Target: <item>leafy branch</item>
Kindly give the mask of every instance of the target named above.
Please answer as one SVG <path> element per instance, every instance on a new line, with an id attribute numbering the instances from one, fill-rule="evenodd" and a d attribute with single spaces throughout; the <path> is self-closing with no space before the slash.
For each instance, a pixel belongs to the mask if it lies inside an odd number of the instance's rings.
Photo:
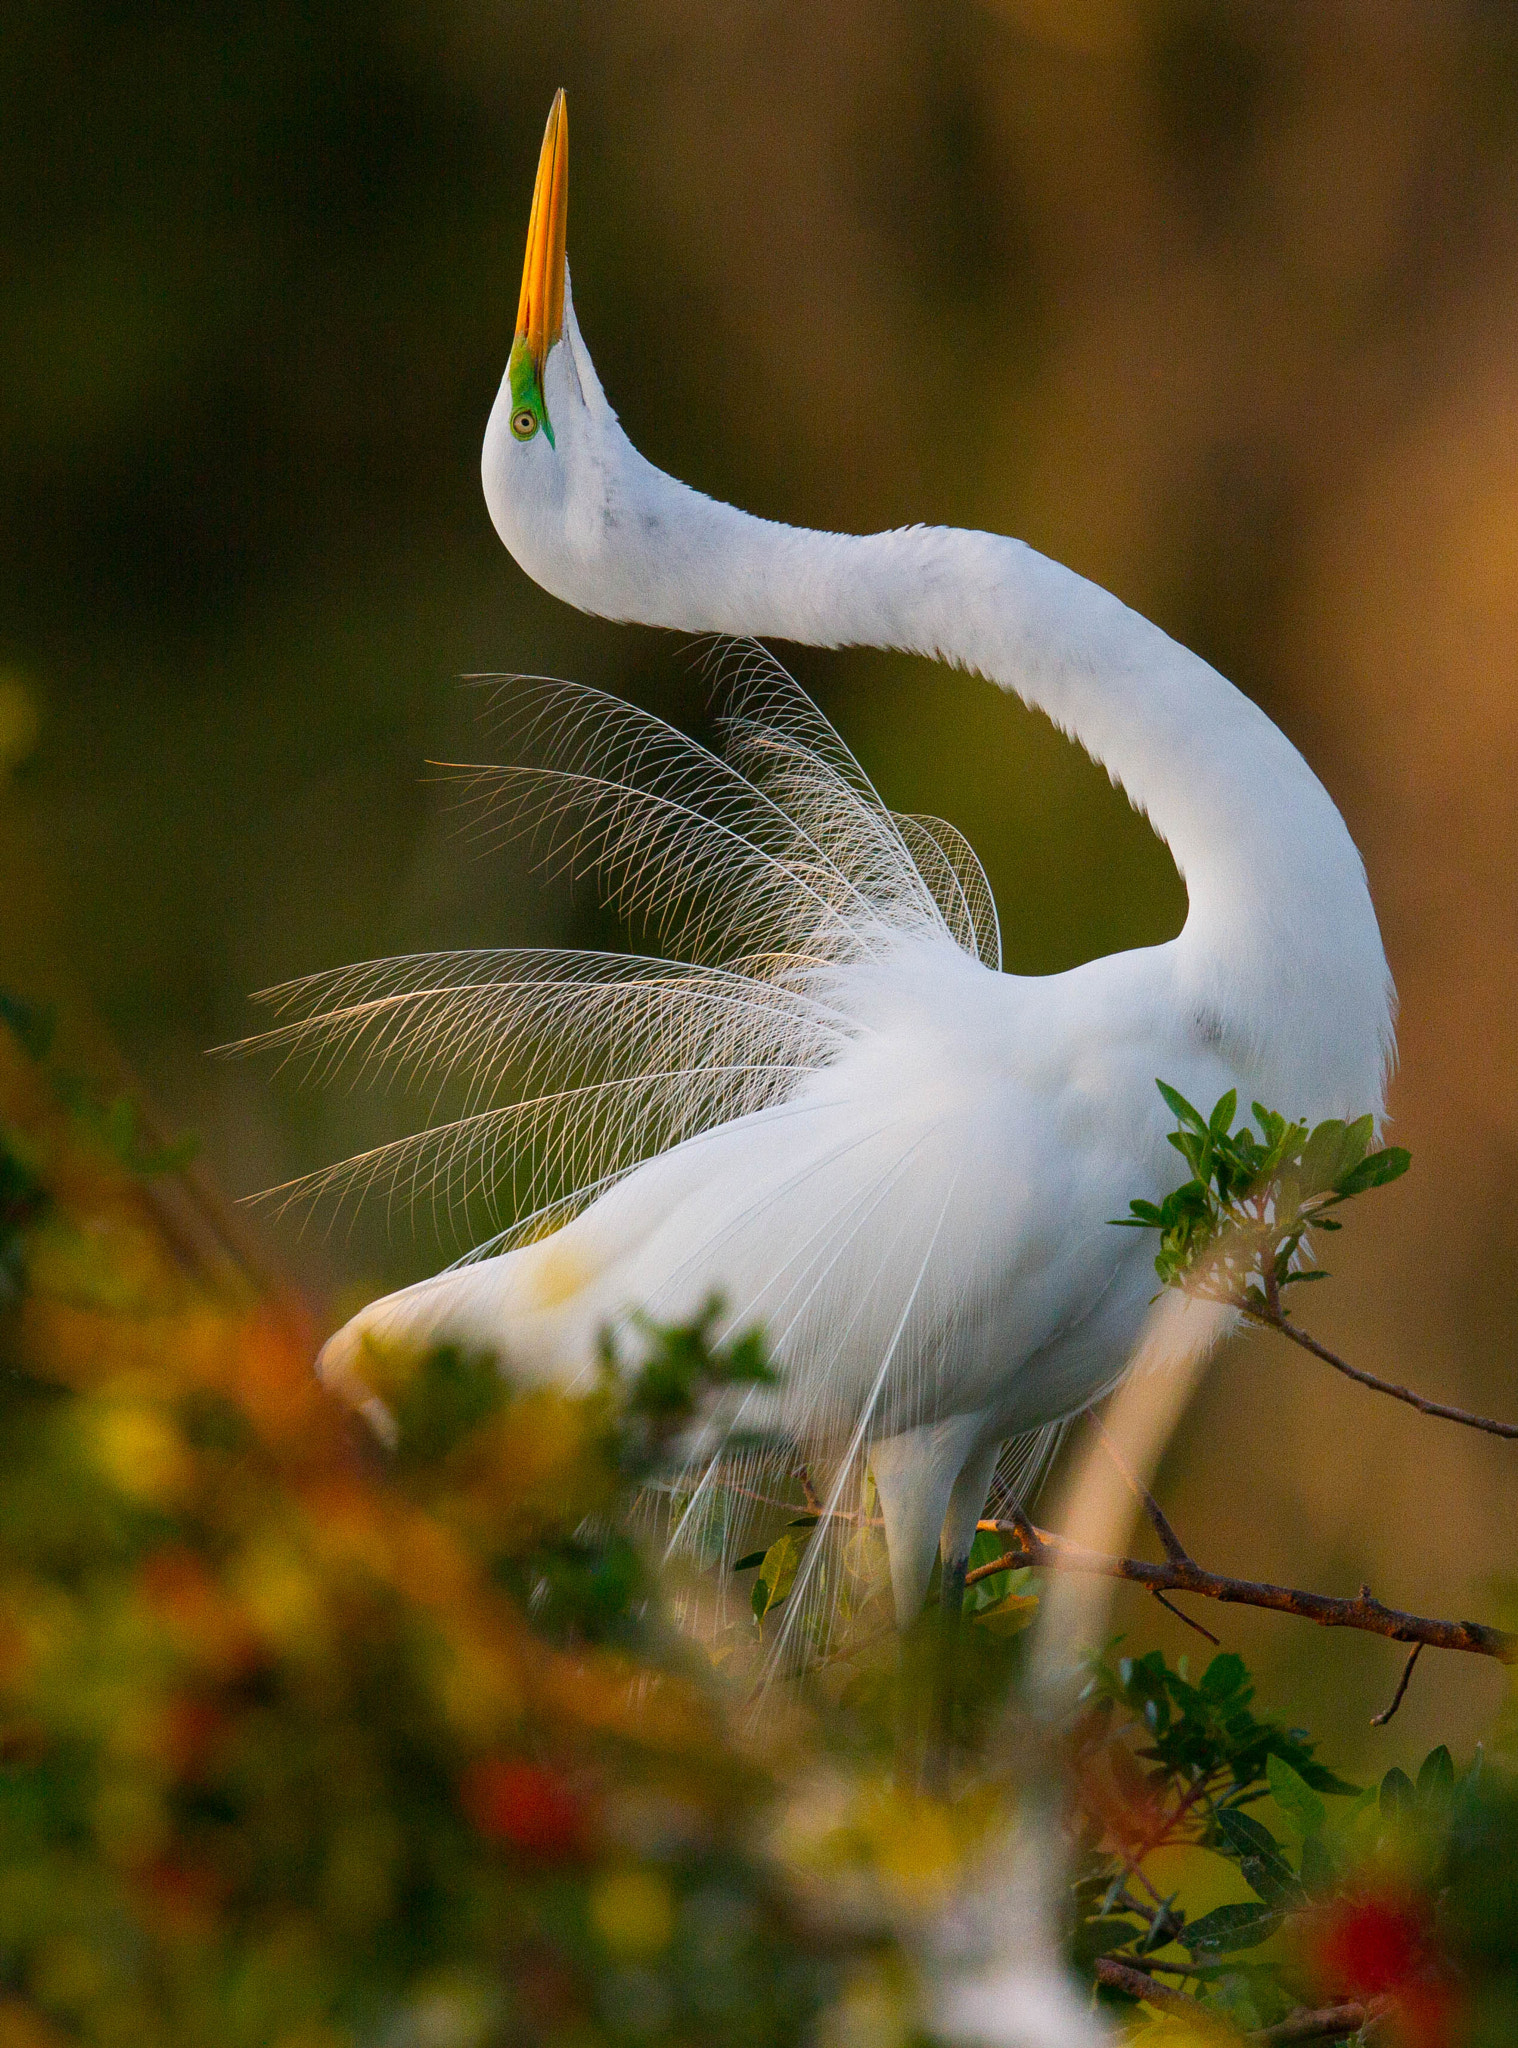
<path id="1" fill-rule="evenodd" d="M 1446 2040 L 1463 1997 L 1459 1966 L 1493 1878 L 1492 1853 L 1511 1817 L 1512 1782 L 1477 1758 L 1462 1774 L 1442 1744 L 1427 1755 L 1414 1781 L 1397 1767 L 1360 1793 L 1323 1766 L 1304 1732 L 1256 1717 L 1248 1671 L 1237 1656 L 1221 1654 L 1197 1677 L 1154 1653 L 1094 1662 L 1068 1745 L 1077 1799 L 1071 1959 L 1105 2004 L 1131 2013 L 1136 2004 L 1188 2024 L 1198 2039 L 1242 2039 L 1263 2048 L 1308 2041 L 1343 2041 L 1380 2018 L 1414 2023 L 1408 2040 Z M 1160 1892 L 1147 1866 L 1155 1852 L 1180 1847 L 1203 1851 L 1232 1864 L 1253 1897 L 1192 1916 L 1177 1894 Z"/>
<path id="2" fill-rule="evenodd" d="M 1331 1212 L 1347 1201 L 1402 1177 L 1411 1157 L 1399 1146 L 1372 1150 L 1373 1118 L 1368 1114 L 1350 1123 L 1334 1118 L 1310 1128 L 1255 1103 L 1251 1107 L 1261 1135 L 1248 1125 L 1233 1130 L 1238 1094 L 1230 1089 L 1206 1117 L 1176 1089 L 1157 1080 L 1158 1091 L 1179 1122 L 1167 1139 L 1191 1167 L 1192 1177 L 1158 1203 L 1136 1198 L 1117 1226 L 1158 1230 L 1161 1241 L 1154 1268 L 1163 1285 L 1231 1307 L 1251 1322 L 1274 1330 L 1355 1382 L 1428 1414 L 1510 1440 L 1518 1439 L 1518 1426 L 1432 1399 L 1351 1364 L 1294 1323 L 1284 1300 L 1287 1289 L 1327 1278 L 1326 1270 L 1312 1258 L 1311 1232 L 1334 1232 L 1343 1226 Z"/>

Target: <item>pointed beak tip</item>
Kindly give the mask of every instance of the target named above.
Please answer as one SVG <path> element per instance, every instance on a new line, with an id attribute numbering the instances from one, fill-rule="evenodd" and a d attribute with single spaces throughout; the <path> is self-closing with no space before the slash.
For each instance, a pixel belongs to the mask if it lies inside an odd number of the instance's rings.
<path id="1" fill-rule="evenodd" d="M 544 133 L 532 202 L 516 332 L 527 341 L 540 378 L 550 349 L 560 339 L 563 327 L 566 264 L 568 127 L 566 91 L 561 86 L 554 96 Z"/>

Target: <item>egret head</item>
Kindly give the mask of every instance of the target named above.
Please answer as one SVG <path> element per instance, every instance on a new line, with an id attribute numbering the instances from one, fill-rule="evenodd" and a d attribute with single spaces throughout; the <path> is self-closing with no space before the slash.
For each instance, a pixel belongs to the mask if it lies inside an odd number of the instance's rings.
<path id="1" fill-rule="evenodd" d="M 527 443 L 543 432 L 550 447 L 557 444 L 543 391 L 549 352 L 562 341 L 564 325 L 567 213 L 568 146 L 567 107 L 562 87 L 555 95 L 545 131 L 531 209 L 515 336 L 501 395 L 510 399 L 509 432 L 517 443 Z"/>
<path id="2" fill-rule="evenodd" d="M 545 131 L 532 202 L 516 327 L 509 360 L 488 424 L 482 456 L 482 482 L 492 521 L 509 552 L 534 580 L 571 603 L 587 604 L 585 577 L 591 560 L 604 556 L 608 538 L 607 504 L 618 495 L 617 480 L 632 453 L 607 402 L 576 324 L 566 260 L 569 127 L 563 90 L 556 94 Z"/>

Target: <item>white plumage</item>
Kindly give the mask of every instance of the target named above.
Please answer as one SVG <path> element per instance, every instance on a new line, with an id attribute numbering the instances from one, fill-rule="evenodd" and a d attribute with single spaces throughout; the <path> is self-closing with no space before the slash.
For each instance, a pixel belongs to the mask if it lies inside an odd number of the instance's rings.
<path id="1" fill-rule="evenodd" d="M 937 528 L 851 538 L 773 525 L 701 496 L 650 466 L 629 444 L 601 390 L 567 296 L 546 315 L 537 199 L 518 345 L 486 433 L 482 472 L 491 516 L 510 553 L 546 589 L 590 612 L 695 632 L 909 648 L 975 671 L 1040 708 L 1102 764 L 1168 844 L 1187 885 L 1190 912 L 1176 940 L 1040 979 L 1001 974 L 995 912 L 979 864 L 952 827 L 891 816 L 833 732 L 776 664 L 749 648 L 729 683 L 726 763 L 649 716 L 591 691 L 527 680 L 503 686 L 503 706 L 547 766 L 466 771 L 488 828 L 530 828 L 558 859 L 606 873 L 615 902 L 651 916 L 669 960 L 545 954 L 441 956 L 351 969 L 275 993 L 290 1012 L 275 1037 L 384 1065 L 463 1075 L 463 1116 L 317 1179 L 317 1191 L 383 1185 L 453 1200 L 483 1182 L 510 1204 L 548 1186 L 555 1203 L 459 1267 L 372 1305 L 330 1340 L 323 1370 L 360 1383 L 367 1340 L 444 1338 L 495 1347 L 518 1371 L 570 1379 L 592 1367 L 600 1334 L 636 1313 L 680 1320 L 720 1293 L 732 1328 L 763 1322 L 783 1372 L 782 1424 L 840 1496 L 868 1460 L 877 1482 L 901 1618 L 920 1606 L 936 1546 L 963 1558 L 1002 1443 L 1080 1411 L 1119 1377 L 1142 1337 L 1154 1288 L 1151 1243 L 1108 1222 L 1182 1177 L 1155 1077 L 1208 1104 L 1228 1088 L 1310 1119 L 1380 1110 L 1391 1047 L 1391 986 L 1359 856 L 1331 799 L 1281 731 L 1212 669 L 1112 597 L 1011 539 Z M 550 124 L 538 197 L 563 191 L 561 101 Z M 1198 1310 L 1190 1342 L 1211 1342 L 1217 1320 Z"/>

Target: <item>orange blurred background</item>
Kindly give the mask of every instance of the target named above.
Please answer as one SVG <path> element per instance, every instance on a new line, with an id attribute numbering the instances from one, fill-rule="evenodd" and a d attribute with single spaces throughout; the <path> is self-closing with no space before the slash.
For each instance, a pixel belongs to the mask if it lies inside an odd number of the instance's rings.
<path id="1" fill-rule="evenodd" d="M 532 173 L 551 90 L 568 86 L 573 136 L 570 233 L 577 311 L 613 403 L 651 459 L 760 513 L 853 530 L 924 519 L 1008 530 L 1092 576 L 1206 655 L 1272 712 L 1323 775 L 1364 851 L 1403 1005 L 1393 1128 L 1415 1171 L 1359 1208 L 1311 1305 L 1314 1329 L 1362 1364 L 1440 1396 L 1516 1417 L 1518 838 L 1508 786 L 1518 754 L 1518 17 L 1506 6 L 1331 0 L 1301 11 L 1221 0 L 822 0 L 822 4 L 511 4 L 22 6 L 4 13 L 11 110 L 0 134 L 5 256 L 0 317 L 0 982 L 102 1022 L 227 1191 L 240 1196 L 411 1126 L 416 1103 L 302 1089 L 264 1065 L 206 1060 L 205 1048 L 257 1027 L 247 993 L 280 978 L 392 950 L 606 939 L 595 903 L 533 876 L 526 853 L 475 857 L 423 763 L 485 748 L 461 673 L 544 669 L 608 685 L 695 726 L 705 705 L 677 640 L 577 618 L 529 585 L 494 541 L 478 491 L 478 445 L 509 342 Z M 1175 1442 L 1159 1490 L 1193 1549 L 1218 1568 L 1496 1620 L 1514 1560 L 1515 1449 L 1397 1409 L 1261 1336 L 1220 1360 Z M 890 655 L 797 653 L 795 662 L 894 807 L 949 816 L 979 848 L 999 897 L 1009 967 L 1041 972 L 1176 930 L 1185 901 L 1167 856 L 1102 775 L 1040 721 L 984 686 Z M 1371 1732 L 1401 1663 L 1392 1645 L 1235 1610 L 1203 1617 L 1257 1665 L 1267 1703 L 1309 1723 L 1351 1772 L 1471 1743 L 1496 1709 L 1502 1674 L 1472 1659 L 1426 1658 L 1396 1722 Z M 266 1250 L 331 1309 L 439 1262 L 428 1218 L 394 1214 L 336 1234 L 265 1219 Z M 1159 1609 L 1125 1594 L 1118 1619 L 1136 1647 L 1189 1640 Z"/>

